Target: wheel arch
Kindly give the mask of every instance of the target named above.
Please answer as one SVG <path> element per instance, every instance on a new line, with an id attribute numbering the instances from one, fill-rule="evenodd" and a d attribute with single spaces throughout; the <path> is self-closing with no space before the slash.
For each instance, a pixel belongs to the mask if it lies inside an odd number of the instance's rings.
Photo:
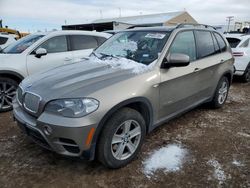
<path id="1" fill-rule="evenodd" d="M 229 83 L 230 86 L 232 83 L 233 77 L 233 73 L 230 71 L 228 71 L 224 73 L 221 78 L 224 76 L 228 79 Z"/>
<path id="2" fill-rule="evenodd" d="M 114 113 L 120 109 L 126 107 L 128 107 L 138 111 L 142 115 L 146 122 L 146 128 L 147 132 L 150 132 L 153 122 L 153 108 L 150 102 L 147 98 L 143 97 L 135 97 L 137 98 L 132 98 L 124 101 L 118 104 L 108 111 L 104 116 L 98 125 L 98 126 L 93 137 L 92 143 L 94 148 L 98 142 L 104 126 L 105 124 Z M 92 153 L 92 158 L 94 157 L 94 153 Z M 94 151 L 97 149 L 95 147 Z"/>
<path id="3" fill-rule="evenodd" d="M 16 72 L 12 71 L 2 70 L 4 71 L 0 70 L 0 77 L 9 78 L 14 80 L 18 82 L 19 83 L 25 78 L 20 74 Z"/>

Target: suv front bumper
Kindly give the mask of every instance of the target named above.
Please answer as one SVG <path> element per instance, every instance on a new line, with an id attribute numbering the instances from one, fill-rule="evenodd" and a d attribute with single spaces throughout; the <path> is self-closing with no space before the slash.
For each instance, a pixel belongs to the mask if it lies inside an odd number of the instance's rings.
<path id="1" fill-rule="evenodd" d="M 82 121 L 78 118 L 66 118 L 48 114 L 44 113 L 37 119 L 29 114 L 25 111 L 14 101 L 13 108 L 13 116 L 21 130 L 30 138 L 36 143 L 43 147 L 47 149 L 55 152 L 62 155 L 74 157 L 82 157 L 88 160 L 94 160 L 95 146 L 96 144 L 92 142 L 93 135 L 97 127 L 97 124 L 82 125 Z M 52 124 L 51 121 L 56 122 Z M 68 123 L 71 122 L 71 124 Z"/>

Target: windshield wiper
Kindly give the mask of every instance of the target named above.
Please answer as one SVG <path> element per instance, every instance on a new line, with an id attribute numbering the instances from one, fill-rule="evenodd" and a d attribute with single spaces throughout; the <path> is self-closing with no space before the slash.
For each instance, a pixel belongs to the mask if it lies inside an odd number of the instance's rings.
<path id="1" fill-rule="evenodd" d="M 100 58 L 104 58 L 109 57 L 119 59 L 119 56 L 115 56 L 110 54 L 101 53 L 99 54 L 103 56 Z"/>

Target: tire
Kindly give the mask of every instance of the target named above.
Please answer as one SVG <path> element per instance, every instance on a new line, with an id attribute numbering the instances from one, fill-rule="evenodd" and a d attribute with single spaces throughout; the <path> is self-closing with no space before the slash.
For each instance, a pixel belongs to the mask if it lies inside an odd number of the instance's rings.
<path id="1" fill-rule="evenodd" d="M 18 82 L 9 78 L 0 77 L 0 112 L 6 112 L 12 110 L 12 100 L 16 93 L 16 90 L 18 86 Z"/>
<path id="2" fill-rule="evenodd" d="M 228 78 L 224 76 L 220 79 L 220 80 L 217 86 L 213 99 L 210 103 L 210 105 L 211 107 L 216 109 L 217 108 L 221 108 L 223 106 L 227 99 L 230 85 L 229 82 Z"/>
<path id="3" fill-rule="evenodd" d="M 242 81 L 246 83 L 249 82 L 250 82 L 250 64 L 249 64 L 246 69 L 245 72 L 242 77 Z"/>
<path id="4" fill-rule="evenodd" d="M 120 168 L 125 166 L 133 160 L 137 155 L 140 150 L 142 144 L 144 140 L 146 133 L 146 126 L 145 121 L 142 116 L 139 112 L 133 109 L 127 108 L 123 108 L 114 114 L 113 114 L 111 118 L 105 124 L 98 143 L 97 148 L 97 156 L 99 161 L 104 165 L 109 168 L 115 169 Z M 136 136 L 132 135 L 132 131 L 139 134 Z M 125 127 L 130 127 L 129 132 L 127 131 Z M 125 135 L 126 131 L 129 134 Z M 124 152 L 118 152 L 122 150 Z M 116 135 L 116 137 L 113 136 Z"/>

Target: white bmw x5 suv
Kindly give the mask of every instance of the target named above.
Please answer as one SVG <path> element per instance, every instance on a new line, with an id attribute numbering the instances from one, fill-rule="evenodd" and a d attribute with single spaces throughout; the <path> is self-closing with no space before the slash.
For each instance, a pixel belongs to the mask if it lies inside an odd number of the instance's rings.
<path id="1" fill-rule="evenodd" d="M 108 38 L 111 36 L 110 34 L 87 31 L 52 31 L 54 32 L 42 33 L 36 33 L 23 38 L 4 49 L 0 53 L 0 112 L 12 110 L 12 99 L 15 94 L 18 84 L 26 77 L 34 73 L 54 68 L 60 66 L 80 62 L 86 57 L 91 54 L 91 52 Z"/>

